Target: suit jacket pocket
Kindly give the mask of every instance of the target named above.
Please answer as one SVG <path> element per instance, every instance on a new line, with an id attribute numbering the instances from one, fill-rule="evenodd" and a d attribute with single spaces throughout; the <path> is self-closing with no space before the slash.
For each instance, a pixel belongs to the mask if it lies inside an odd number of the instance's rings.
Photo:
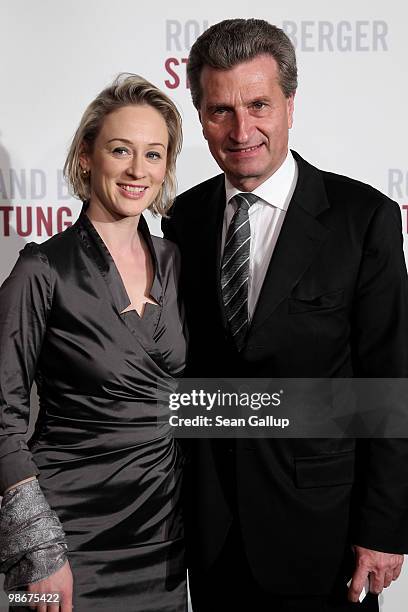
<path id="1" fill-rule="evenodd" d="M 346 451 L 338 453 L 301 457 L 295 457 L 295 479 L 297 488 L 306 488 L 332 486 L 348 484 L 352 484 L 354 477 L 354 462 L 355 456 L 354 451 Z"/>
<path id="2" fill-rule="evenodd" d="M 340 289 L 335 291 L 315 296 L 302 296 L 300 295 L 289 297 L 289 313 L 292 314 L 324 310 L 334 308 L 342 305 L 344 297 L 344 290 Z"/>

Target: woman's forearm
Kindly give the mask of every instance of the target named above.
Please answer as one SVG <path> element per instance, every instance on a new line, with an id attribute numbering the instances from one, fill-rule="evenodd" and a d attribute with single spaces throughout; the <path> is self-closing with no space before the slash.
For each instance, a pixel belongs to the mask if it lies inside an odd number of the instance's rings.
<path id="1" fill-rule="evenodd" d="M 37 478 L 36 477 L 34 474 L 33 476 L 29 477 L 14 484 L 10 486 L 3 492 L 3 496 L 10 491 L 16 487 L 20 485 L 24 484 L 33 480 Z"/>
<path id="2" fill-rule="evenodd" d="M 0 548 L 0 571 L 6 574 L 4 586 L 5 590 L 14 589 L 46 578 L 61 568 L 67 562 L 67 546 L 64 532 L 57 515 L 50 507 L 43 494 L 36 478 L 32 479 L 13 487 L 4 495 L 0 515 L 0 540 L 2 544 Z"/>

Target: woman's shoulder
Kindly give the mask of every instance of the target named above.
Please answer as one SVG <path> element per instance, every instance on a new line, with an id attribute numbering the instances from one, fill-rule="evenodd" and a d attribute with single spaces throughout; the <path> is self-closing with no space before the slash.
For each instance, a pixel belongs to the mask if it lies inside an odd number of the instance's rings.
<path id="1" fill-rule="evenodd" d="M 56 257 L 60 258 L 66 256 L 66 249 L 75 242 L 75 236 L 76 234 L 74 224 L 63 231 L 58 233 L 41 243 L 36 243 L 32 242 L 27 244 L 24 250 L 27 249 L 28 253 L 36 254 L 41 257 L 41 256 L 51 262 Z"/>
<path id="2" fill-rule="evenodd" d="M 169 256 L 177 257 L 179 252 L 178 246 L 173 242 L 165 238 L 153 235 L 151 235 L 152 242 L 156 253 L 162 253 Z"/>
<path id="3" fill-rule="evenodd" d="M 178 263 L 180 255 L 178 246 L 173 242 L 165 238 L 151 235 L 152 242 L 157 259 L 158 258 L 165 261 L 172 260 Z"/>
<path id="4" fill-rule="evenodd" d="M 180 253 L 177 245 L 169 240 L 157 236 L 151 235 L 151 239 L 155 254 L 155 258 L 161 271 L 162 275 L 169 271 L 178 276 L 180 267 Z"/>
<path id="5" fill-rule="evenodd" d="M 41 243 L 31 242 L 27 243 L 19 253 L 18 259 L 12 272 L 17 273 L 26 277 L 34 278 L 43 277 L 50 279 L 52 275 L 52 270 L 58 262 L 63 260 L 67 255 L 67 251 L 72 243 L 73 237 L 72 226 L 64 231 L 55 235 Z"/>
<path id="6" fill-rule="evenodd" d="M 13 294 L 18 295 L 31 296 L 38 293 L 48 294 L 53 284 L 53 275 L 49 263 L 48 258 L 41 248 L 41 245 L 34 242 L 31 242 L 26 244 L 20 252 L 16 261 L 9 275 L 5 280 L 2 286 L 2 290 L 7 292 L 10 288 Z"/>

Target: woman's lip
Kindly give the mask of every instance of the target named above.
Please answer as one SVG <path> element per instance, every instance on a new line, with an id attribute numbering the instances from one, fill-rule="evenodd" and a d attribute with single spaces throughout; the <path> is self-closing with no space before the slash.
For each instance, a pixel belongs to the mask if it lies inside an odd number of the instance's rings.
<path id="1" fill-rule="evenodd" d="M 144 189 L 147 189 L 147 186 L 145 185 L 140 184 L 122 183 L 118 183 L 118 184 L 120 187 L 136 189 L 140 190 Z"/>
<path id="2" fill-rule="evenodd" d="M 148 186 L 138 185 L 118 184 L 118 188 L 119 188 L 122 195 L 130 199 L 140 199 L 144 196 L 148 189 Z M 131 187 L 139 189 L 135 191 L 126 188 Z"/>

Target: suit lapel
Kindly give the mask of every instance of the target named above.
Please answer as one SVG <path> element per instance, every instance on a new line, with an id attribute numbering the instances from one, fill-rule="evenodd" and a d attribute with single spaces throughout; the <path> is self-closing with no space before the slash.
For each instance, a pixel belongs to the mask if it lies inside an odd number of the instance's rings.
<path id="1" fill-rule="evenodd" d="M 218 175 L 215 186 L 211 186 L 203 195 L 202 210 L 206 210 L 206 220 L 201 226 L 201 233 L 204 250 L 202 251 L 207 254 L 205 258 L 208 268 L 213 279 L 217 300 L 219 310 L 224 328 L 227 328 L 227 321 L 225 316 L 222 298 L 220 277 L 221 261 L 221 245 L 222 231 L 226 199 L 225 190 L 225 182 L 224 175 Z"/>
<path id="2" fill-rule="evenodd" d="M 331 232 L 315 218 L 329 206 L 323 182 L 320 172 L 306 162 L 297 154 L 293 151 L 298 167 L 298 181 L 283 224 L 259 297 L 249 331 L 249 335 L 267 319 L 283 299 L 287 297 L 306 271 Z"/>

